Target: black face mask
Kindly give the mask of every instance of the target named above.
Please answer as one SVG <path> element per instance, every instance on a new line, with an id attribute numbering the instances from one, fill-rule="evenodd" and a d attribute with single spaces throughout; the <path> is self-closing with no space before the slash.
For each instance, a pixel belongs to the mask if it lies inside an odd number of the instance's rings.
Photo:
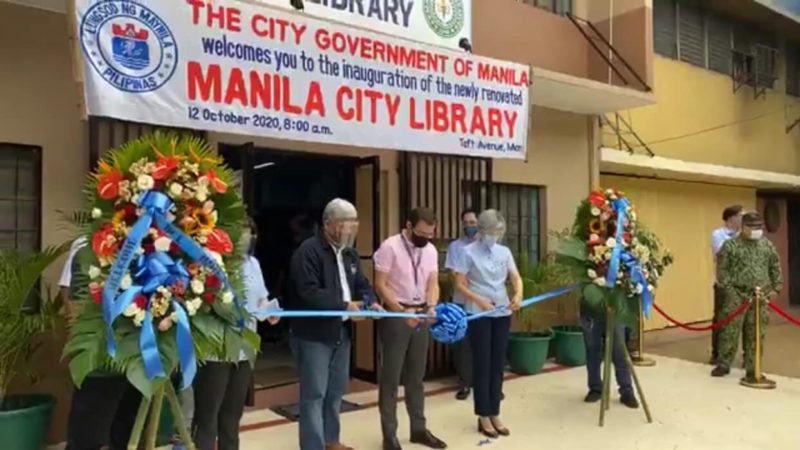
<path id="1" fill-rule="evenodd" d="M 410 234 L 411 238 L 411 242 L 415 247 L 420 248 L 424 248 L 428 244 L 430 240 L 428 238 L 421 236 L 418 235 L 412 230 Z"/>

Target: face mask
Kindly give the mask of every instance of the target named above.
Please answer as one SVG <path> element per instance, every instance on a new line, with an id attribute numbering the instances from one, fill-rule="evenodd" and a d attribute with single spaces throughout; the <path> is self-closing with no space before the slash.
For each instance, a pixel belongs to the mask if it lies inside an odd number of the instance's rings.
<path id="1" fill-rule="evenodd" d="M 412 230 L 410 233 L 411 239 L 410 239 L 413 245 L 418 248 L 424 248 L 429 243 L 429 239 L 425 237 L 417 235 Z"/>
<path id="2" fill-rule="evenodd" d="M 497 244 L 498 240 L 499 240 L 498 236 L 490 235 L 482 235 L 481 240 L 483 244 L 490 248 Z"/>
<path id="3" fill-rule="evenodd" d="M 757 229 L 759 230 L 752 230 L 750 233 L 749 239 L 754 240 L 758 240 L 762 238 L 763 236 L 763 230 Z"/>
<path id="4" fill-rule="evenodd" d="M 478 231 L 478 227 L 476 226 L 465 226 L 463 230 L 464 234 L 467 238 L 472 239 L 474 238 Z"/>

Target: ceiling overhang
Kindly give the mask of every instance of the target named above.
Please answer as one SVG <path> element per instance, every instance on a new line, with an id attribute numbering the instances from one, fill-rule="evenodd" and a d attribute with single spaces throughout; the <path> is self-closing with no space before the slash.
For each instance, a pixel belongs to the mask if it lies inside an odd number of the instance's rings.
<path id="1" fill-rule="evenodd" d="M 750 169 L 721 165 L 688 161 L 663 157 L 634 154 L 611 148 L 601 148 L 601 172 L 608 174 L 617 174 L 662 179 L 720 184 L 761 189 L 800 190 L 800 175 Z"/>
<path id="2" fill-rule="evenodd" d="M 617 86 L 535 67 L 532 70 L 532 90 L 530 95 L 532 104 L 552 109 L 582 114 L 596 115 L 625 110 L 650 105 L 656 102 L 656 95 L 630 88 Z"/>

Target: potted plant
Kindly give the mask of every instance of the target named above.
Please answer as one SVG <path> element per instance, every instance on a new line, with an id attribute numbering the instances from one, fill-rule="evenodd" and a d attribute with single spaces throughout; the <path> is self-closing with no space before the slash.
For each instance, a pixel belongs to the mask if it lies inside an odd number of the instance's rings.
<path id="1" fill-rule="evenodd" d="M 52 330 L 59 316 L 60 302 L 51 295 L 49 289 L 41 289 L 39 281 L 45 269 L 68 250 L 68 246 L 50 247 L 39 253 L 25 253 L 12 250 L 0 250 L 0 337 L 0 423 L 0 434 L 3 440 L 3 447 L 18 450 L 38 450 L 47 432 L 55 399 L 50 395 L 8 395 L 10 383 L 24 370 L 26 364 L 41 344 L 39 337 L 45 331 Z"/>
<path id="2" fill-rule="evenodd" d="M 563 295 L 563 298 L 568 300 L 569 305 L 574 306 L 567 314 L 573 316 L 572 320 L 561 315 L 563 322 L 551 327 L 554 336 L 552 343 L 553 354 L 557 363 L 564 366 L 580 366 L 586 364 L 586 349 L 582 329 L 579 324 L 577 317 L 579 309 L 580 291 L 573 291 Z M 549 289 L 574 284 L 576 279 L 569 267 L 559 263 L 555 253 L 550 253 L 547 258 L 547 270 L 545 274 L 545 283 Z M 570 236 L 570 228 L 560 231 L 551 231 L 550 236 L 559 241 Z"/>
<path id="3" fill-rule="evenodd" d="M 553 337 L 553 331 L 549 329 L 538 326 L 535 320 L 535 312 L 533 307 L 525 307 L 515 313 L 515 319 L 517 331 L 512 332 L 509 339 L 508 360 L 512 372 L 525 375 L 535 374 L 541 371 L 548 356 L 550 342 Z M 559 269 L 551 258 L 536 264 L 530 264 L 526 255 L 522 254 L 517 259 L 519 269 L 523 284 L 523 298 L 529 298 L 555 288 L 563 287 L 563 285 L 555 285 L 554 275 Z"/>

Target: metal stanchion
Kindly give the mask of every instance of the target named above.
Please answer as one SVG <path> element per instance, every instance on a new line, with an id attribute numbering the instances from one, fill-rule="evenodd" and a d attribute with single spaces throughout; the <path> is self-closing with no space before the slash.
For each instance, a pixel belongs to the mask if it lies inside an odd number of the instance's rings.
<path id="1" fill-rule="evenodd" d="M 632 358 L 632 364 L 636 366 L 645 367 L 651 367 L 656 365 L 656 361 L 645 356 L 643 343 L 644 339 L 644 327 L 643 306 L 640 300 L 639 304 L 638 327 L 638 333 L 637 354 L 635 358 Z"/>
<path id="2" fill-rule="evenodd" d="M 762 295 L 761 288 L 756 288 L 755 297 L 753 302 L 754 312 L 754 330 L 755 334 L 754 338 L 755 342 L 754 355 L 754 368 L 753 379 L 748 379 L 746 375 L 740 380 L 740 384 L 749 388 L 762 389 L 776 389 L 776 384 L 763 377 L 761 365 L 761 315 Z"/>

